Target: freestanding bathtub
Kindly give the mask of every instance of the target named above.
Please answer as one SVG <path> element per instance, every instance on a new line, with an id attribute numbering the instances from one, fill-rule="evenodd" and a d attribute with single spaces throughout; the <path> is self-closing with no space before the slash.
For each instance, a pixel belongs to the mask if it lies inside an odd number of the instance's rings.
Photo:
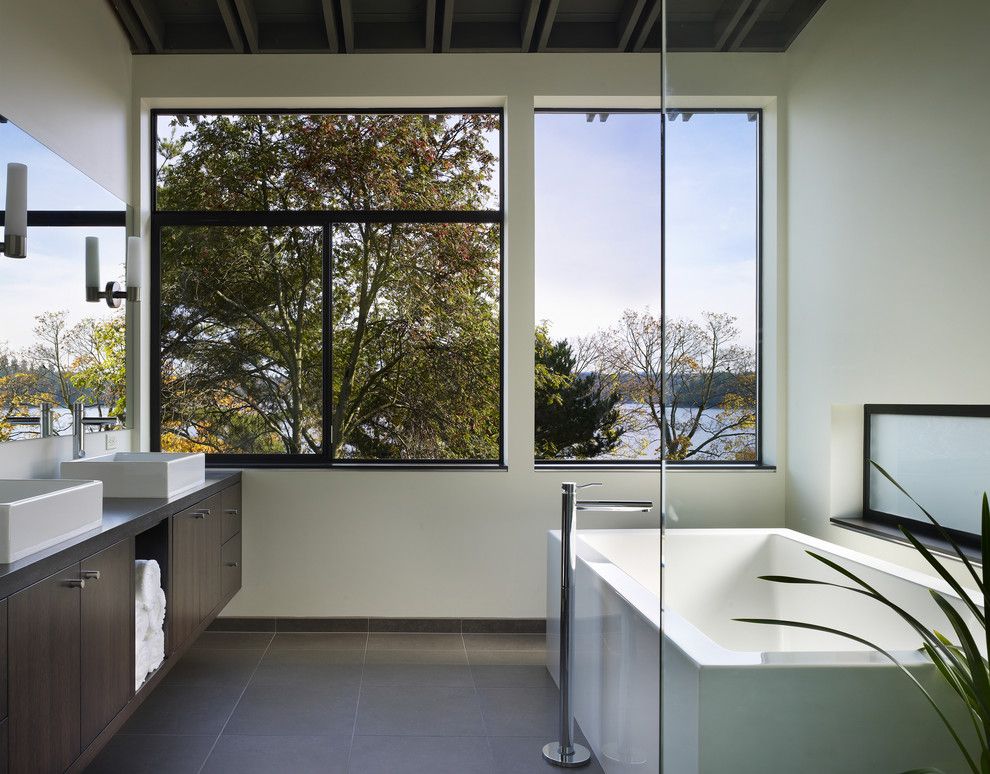
<path id="1" fill-rule="evenodd" d="M 890 774 L 930 764 L 950 774 L 962 770 L 962 758 L 922 695 L 898 668 L 865 646 L 831 635 L 789 628 L 740 623 L 733 618 L 786 618 L 849 630 L 896 654 L 966 728 L 961 709 L 917 649 L 921 640 L 897 616 L 871 600 L 841 590 L 758 581 L 759 575 L 780 574 L 834 580 L 842 578 L 806 554 L 811 549 L 849 568 L 925 622 L 945 631 L 949 629 L 928 591 L 935 588 L 956 600 L 948 586 L 937 579 L 793 531 L 778 529 L 667 530 L 663 590 L 666 607 L 661 616 L 660 530 L 582 530 L 577 544 L 574 717 L 608 774 L 658 773 L 673 774 Z M 556 679 L 560 544 L 558 531 L 548 536 L 548 667 Z M 661 649 L 662 653 L 662 754 L 660 741 Z"/>

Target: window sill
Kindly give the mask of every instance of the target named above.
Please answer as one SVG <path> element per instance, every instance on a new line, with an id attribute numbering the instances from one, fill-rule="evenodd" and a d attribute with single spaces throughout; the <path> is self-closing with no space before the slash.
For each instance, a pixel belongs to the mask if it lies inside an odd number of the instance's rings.
<path id="1" fill-rule="evenodd" d="M 242 470 L 249 469 L 289 471 L 294 470 L 321 470 L 325 471 L 354 470 L 424 471 L 508 471 L 508 465 L 497 463 L 453 463 L 449 464 L 427 463 L 391 463 L 387 462 L 361 463 L 336 462 L 332 464 L 317 461 L 309 462 L 259 461 L 240 461 L 227 459 L 212 461 L 207 458 L 206 467 L 210 469 Z"/>
<path id="2" fill-rule="evenodd" d="M 829 522 L 838 527 L 849 530 L 914 549 L 898 528 L 887 524 L 858 517 L 831 517 Z M 948 542 L 938 537 L 916 534 L 919 542 L 937 556 L 959 561 L 958 557 Z M 980 563 L 982 559 L 980 550 L 963 544 L 959 544 L 960 549 L 968 560 Z"/>
<path id="3" fill-rule="evenodd" d="M 536 462 L 534 466 L 537 471 L 542 470 L 561 471 L 572 470 L 619 471 L 623 472 L 643 470 L 661 471 L 661 463 L 647 462 L 640 463 L 606 462 L 589 462 Z M 666 468 L 668 472 L 694 471 L 712 472 L 717 471 L 754 472 L 758 471 L 775 472 L 778 468 L 774 465 L 759 464 L 713 463 L 699 463 L 691 464 L 668 463 Z"/>

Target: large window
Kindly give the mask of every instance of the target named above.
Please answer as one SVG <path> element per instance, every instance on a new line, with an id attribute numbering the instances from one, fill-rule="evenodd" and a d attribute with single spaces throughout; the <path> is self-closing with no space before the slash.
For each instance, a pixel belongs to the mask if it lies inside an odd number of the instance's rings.
<path id="1" fill-rule="evenodd" d="M 153 115 L 156 156 L 153 259 L 158 286 L 157 438 L 162 450 L 201 450 L 219 462 L 288 464 L 377 463 L 501 464 L 502 454 L 501 114 L 497 111 L 447 112 L 157 112 Z"/>
<path id="2" fill-rule="evenodd" d="M 537 263 L 536 399 L 536 460 L 543 463 L 655 464 L 665 455 L 673 463 L 744 464 L 760 463 L 759 422 L 760 112 L 711 110 L 668 114 L 665 127 L 659 112 L 541 112 L 536 117 Z M 664 228 L 659 228 L 663 187 Z"/>

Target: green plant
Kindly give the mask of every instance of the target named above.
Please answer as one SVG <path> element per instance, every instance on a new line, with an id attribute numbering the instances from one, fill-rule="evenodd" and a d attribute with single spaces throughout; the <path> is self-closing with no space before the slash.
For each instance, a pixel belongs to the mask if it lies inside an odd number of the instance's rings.
<path id="1" fill-rule="evenodd" d="M 827 586 L 841 589 L 873 599 L 893 611 L 917 632 L 922 642 L 921 649 L 932 662 L 945 682 L 963 703 L 975 731 L 975 751 L 971 750 L 938 702 L 913 674 L 890 653 L 872 642 L 848 632 L 811 623 L 787 620 L 746 618 L 734 619 L 742 622 L 793 627 L 837 635 L 872 648 L 895 664 L 924 695 L 947 729 L 973 774 L 990 774 L 990 668 L 966 622 L 945 595 L 935 590 L 929 591 L 954 632 L 956 643 L 937 630 L 928 628 L 907 611 L 894 603 L 851 571 L 814 551 L 806 551 L 811 556 L 856 585 L 780 575 L 759 576 L 763 580 L 777 583 Z M 871 461 L 875 468 L 918 507 L 952 549 L 972 578 L 982 599 L 979 605 L 937 558 L 906 527 L 900 526 L 901 531 L 912 546 L 954 591 L 982 629 L 984 647 L 990 653 L 990 634 L 987 630 L 985 614 L 988 590 L 984 570 L 990 558 L 990 503 L 985 492 L 982 500 L 981 545 L 981 563 L 979 573 L 946 529 L 879 465 Z M 937 768 L 922 767 L 903 774 L 942 774 Z"/>

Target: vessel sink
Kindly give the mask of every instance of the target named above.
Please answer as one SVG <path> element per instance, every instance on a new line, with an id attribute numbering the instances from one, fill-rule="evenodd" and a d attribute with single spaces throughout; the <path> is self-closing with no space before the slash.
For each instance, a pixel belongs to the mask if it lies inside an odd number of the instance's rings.
<path id="1" fill-rule="evenodd" d="M 101 526 L 103 513 L 103 483 L 91 480 L 47 480 L 0 480 L 0 563 L 9 563 Z"/>
<path id="2" fill-rule="evenodd" d="M 202 484 L 205 480 L 205 455 L 201 453 L 122 452 L 101 456 L 90 457 L 60 463 L 62 477 L 94 479 L 104 482 L 104 497 L 155 498 L 169 498 Z"/>

